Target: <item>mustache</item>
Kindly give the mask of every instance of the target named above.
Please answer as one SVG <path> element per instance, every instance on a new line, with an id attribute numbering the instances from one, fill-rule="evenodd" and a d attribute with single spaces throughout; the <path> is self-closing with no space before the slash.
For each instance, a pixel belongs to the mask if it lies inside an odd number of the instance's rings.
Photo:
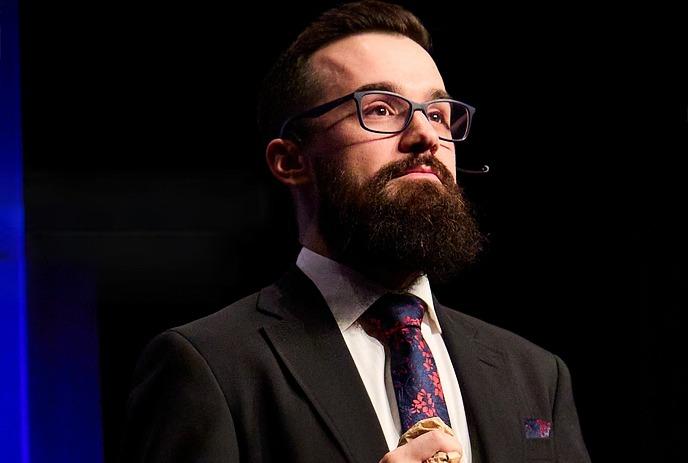
<path id="1" fill-rule="evenodd" d="M 433 155 L 423 155 L 410 157 L 399 161 L 392 162 L 381 168 L 372 181 L 379 185 L 383 185 L 393 179 L 401 176 L 405 174 L 410 170 L 425 166 L 430 167 L 434 173 L 445 187 L 450 188 L 450 184 L 455 186 L 456 182 L 452 174 L 446 166 Z"/>

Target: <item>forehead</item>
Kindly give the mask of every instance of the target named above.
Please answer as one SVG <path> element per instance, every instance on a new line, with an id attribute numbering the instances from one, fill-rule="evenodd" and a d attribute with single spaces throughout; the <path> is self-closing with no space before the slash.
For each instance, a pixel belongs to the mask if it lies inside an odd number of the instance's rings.
<path id="1" fill-rule="evenodd" d="M 444 90 L 444 82 L 433 59 L 420 45 L 407 37 L 401 35 L 384 33 L 364 33 L 347 37 L 318 50 L 311 58 L 311 66 L 317 74 L 323 91 L 323 101 L 349 93 L 364 85 L 376 82 L 390 82 L 402 93 L 409 98 L 422 99 L 429 98 L 436 90 Z"/>

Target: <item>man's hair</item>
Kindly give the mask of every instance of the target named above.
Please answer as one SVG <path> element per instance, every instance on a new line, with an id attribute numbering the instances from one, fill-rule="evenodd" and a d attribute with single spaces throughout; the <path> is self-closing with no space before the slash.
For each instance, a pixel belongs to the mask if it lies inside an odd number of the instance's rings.
<path id="1" fill-rule="evenodd" d="M 373 0 L 366 0 L 358 2 L 344 4 L 327 11 L 305 29 L 288 48 L 283 52 L 265 78 L 258 104 L 258 119 L 259 133 L 264 144 L 277 137 L 282 123 L 289 117 L 314 105 L 320 95 L 320 89 L 317 72 L 310 67 L 310 58 L 318 50 L 334 42 L 352 35 L 369 32 L 382 32 L 406 36 L 421 45 L 426 51 L 430 51 L 431 43 L 430 35 L 417 17 L 400 6 Z"/>

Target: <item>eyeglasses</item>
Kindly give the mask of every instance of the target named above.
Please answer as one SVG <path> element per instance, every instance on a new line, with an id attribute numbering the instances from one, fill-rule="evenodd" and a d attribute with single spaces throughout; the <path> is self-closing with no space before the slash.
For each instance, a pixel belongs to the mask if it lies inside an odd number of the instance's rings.
<path id="1" fill-rule="evenodd" d="M 307 118 L 316 118 L 323 115 L 342 104 L 352 99 L 356 102 L 358 119 L 362 128 L 371 132 L 385 134 L 400 133 L 408 127 L 416 110 L 420 110 L 428 119 L 441 140 L 456 142 L 464 141 L 468 134 L 472 117 L 476 108 L 456 100 L 442 98 L 429 101 L 425 103 L 417 103 L 393 92 L 378 90 L 372 91 L 357 91 L 329 102 L 310 109 L 289 118 L 282 124 L 279 137 L 286 138 L 290 125 L 298 119 Z"/>

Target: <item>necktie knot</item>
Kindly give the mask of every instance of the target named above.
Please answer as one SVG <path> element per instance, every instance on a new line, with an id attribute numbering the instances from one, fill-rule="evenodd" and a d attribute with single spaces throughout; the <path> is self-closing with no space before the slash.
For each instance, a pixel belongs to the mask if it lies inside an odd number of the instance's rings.
<path id="1" fill-rule="evenodd" d="M 425 309 L 425 303 L 419 298 L 411 294 L 388 293 L 379 298 L 366 312 L 362 320 L 365 328 L 374 336 L 382 340 L 387 340 L 396 335 L 407 336 L 414 332 L 414 328 L 420 329 Z"/>

